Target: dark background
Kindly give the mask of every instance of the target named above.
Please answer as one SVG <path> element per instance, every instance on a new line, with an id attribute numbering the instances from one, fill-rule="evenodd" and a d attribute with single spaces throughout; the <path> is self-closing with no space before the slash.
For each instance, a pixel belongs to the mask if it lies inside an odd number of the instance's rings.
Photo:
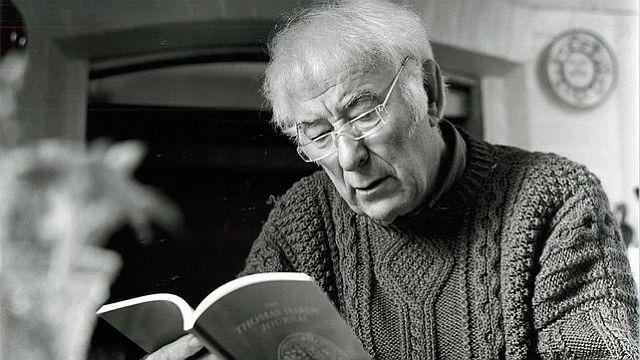
<path id="1" fill-rule="evenodd" d="M 169 233 L 157 228 L 153 241 L 145 244 L 138 241 L 131 228 L 124 228 L 114 235 L 106 246 L 119 252 L 123 258 L 124 265 L 117 279 L 112 286 L 110 302 L 158 292 L 168 292 L 181 296 L 194 307 L 212 290 L 233 278 L 241 269 L 252 242 L 257 236 L 277 196 L 282 194 L 299 178 L 316 170 L 315 166 L 306 164 L 297 157 L 294 146 L 283 136 L 277 135 L 267 122 L 271 113 L 252 111 L 153 107 L 91 103 L 88 108 L 88 140 L 105 137 L 114 140 L 138 139 L 145 142 L 149 152 L 135 175 L 139 181 L 159 189 L 178 205 L 184 216 L 184 225 L 179 233 Z M 93 358 L 119 356 L 138 358 L 144 354 L 107 324 L 100 320 L 93 337 Z"/>

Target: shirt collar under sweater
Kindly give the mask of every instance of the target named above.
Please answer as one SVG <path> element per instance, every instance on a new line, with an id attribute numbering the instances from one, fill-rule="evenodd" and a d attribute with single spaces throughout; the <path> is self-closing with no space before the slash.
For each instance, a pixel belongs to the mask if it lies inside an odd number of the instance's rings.
<path id="1" fill-rule="evenodd" d="M 440 126 L 446 146 L 450 147 L 451 161 L 440 187 L 433 197 L 420 208 L 410 214 L 399 217 L 393 224 L 398 225 L 407 225 L 417 221 L 425 215 L 431 216 L 440 214 L 449 213 L 449 210 L 465 208 L 477 197 L 477 193 L 496 165 L 492 149 L 488 144 L 478 140 L 463 130 L 455 126 L 447 120 L 442 120 Z"/>
<path id="2" fill-rule="evenodd" d="M 460 177 L 462 174 L 466 165 L 466 155 L 467 151 L 465 142 L 458 130 L 449 121 L 443 120 L 440 124 L 440 129 L 447 148 L 451 158 L 450 165 L 445 176 L 443 181 L 440 182 L 440 187 L 433 197 L 427 202 L 426 206 L 429 208 L 433 208 L 438 201 L 451 187 Z"/>

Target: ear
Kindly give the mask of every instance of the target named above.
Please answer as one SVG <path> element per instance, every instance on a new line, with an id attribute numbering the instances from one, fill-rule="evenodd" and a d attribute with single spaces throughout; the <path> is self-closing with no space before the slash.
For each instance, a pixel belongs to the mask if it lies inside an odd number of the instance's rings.
<path id="1" fill-rule="evenodd" d="M 442 78 L 440 69 L 437 63 L 432 59 L 427 59 L 423 64 L 423 70 L 425 74 L 424 79 L 424 85 L 429 101 L 429 117 L 431 125 L 434 126 L 442 119 L 444 112 L 444 84 Z"/>

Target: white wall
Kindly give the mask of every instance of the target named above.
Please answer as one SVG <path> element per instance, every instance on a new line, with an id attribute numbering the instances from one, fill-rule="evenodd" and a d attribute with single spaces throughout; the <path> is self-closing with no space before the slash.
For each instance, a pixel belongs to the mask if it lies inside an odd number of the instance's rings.
<path id="1" fill-rule="evenodd" d="M 529 115 L 529 148 L 538 150 L 556 152 L 586 165 L 600 178 L 612 204 L 622 202 L 627 204 L 633 219 L 637 219 L 638 203 L 632 190 L 638 183 L 638 16 L 559 10 L 537 10 L 533 21 L 531 49 L 525 63 L 528 99 Z M 582 28 L 595 32 L 611 46 L 617 60 L 619 71 L 618 82 L 612 94 L 605 102 L 593 109 L 583 111 L 572 109 L 556 102 L 542 82 L 537 67 L 540 55 L 556 35 L 571 28 Z"/>
<path id="2" fill-rule="evenodd" d="M 470 72 L 481 77 L 485 138 L 492 142 L 521 147 L 526 149 L 557 153 L 584 164 L 600 178 L 612 204 L 625 203 L 629 212 L 626 220 L 631 222 L 637 238 L 638 230 L 638 202 L 633 191 L 639 180 L 638 75 L 638 4 L 632 1 L 580 1 L 558 0 L 554 1 L 534 0 L 415 0 L 410 2 L 422 15 L 433 41 L 446 49 L 460 49 L 458 59 L 447 52 L 444 60 L 449 63 L 453 60 L 454 70 Z M 560 103 L 545 85 L 539 72 L 539 64 L 545 49 L 558 34 L 573 28 L 583 28 L 596 33 L 610 45 L 618 62 L 619 76 L 614 91 L 604 103 L 588 111 L 572 109 Z"/>

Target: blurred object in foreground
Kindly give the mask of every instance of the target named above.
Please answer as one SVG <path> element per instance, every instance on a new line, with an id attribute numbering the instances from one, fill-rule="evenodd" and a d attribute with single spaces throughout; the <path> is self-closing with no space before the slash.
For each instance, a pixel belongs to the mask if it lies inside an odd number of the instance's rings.
<path id="1" fill-rule="evenodd" d="M 13 51 L 0 58 L 0 153 L 3 152 L 2 147 L 7 147 L 16 145 L 19 141 L 21 137 L 21 131 L 16 116 L 16 100 L 21 86 L 26 64 L 26 58 L 23 52 Z"/>
<path id="2" fill-rule="evenodd" d="M 25 24 L 22 16 L 20 12 L 11 0 L 0 0 L 0 57 L 3 56 L 9 52 L 19 50 L 24 50 L 27 44 L 27 37 Z"/>
<path id="3" fill-rule="evenodd" d="M 86 152 L 83 146 L 49 140 L 28 147 L 5 150 L 0 157 L 0 359 L 84 359 L 95 320 L 95 310 L 107 299 L 109 287 L 120 267 L 120 258 L 116 253 L 97 247 L 105 242 L 112 233 L 128 223 L 133 226 L 141 240 L 149 239 L 151 222 L 172 229 L 180 223 L 180 215 L 173 205 L 160 194 L 135 182 L 131 174 L 142 158 L 144 151 L 140 143 L 128 142 L 118 144 L 96 143 Z"/>
<path id="4" fill-rule="evenodd" d="M 633 230 L 626 220 L 627 209 L 625 203 L 619 203 L 614 207 L 613 214 L 615 219 L 620 229 L 622 238 L 624 242 L 626 249 L 637 244 L 634 244 Z"/>

